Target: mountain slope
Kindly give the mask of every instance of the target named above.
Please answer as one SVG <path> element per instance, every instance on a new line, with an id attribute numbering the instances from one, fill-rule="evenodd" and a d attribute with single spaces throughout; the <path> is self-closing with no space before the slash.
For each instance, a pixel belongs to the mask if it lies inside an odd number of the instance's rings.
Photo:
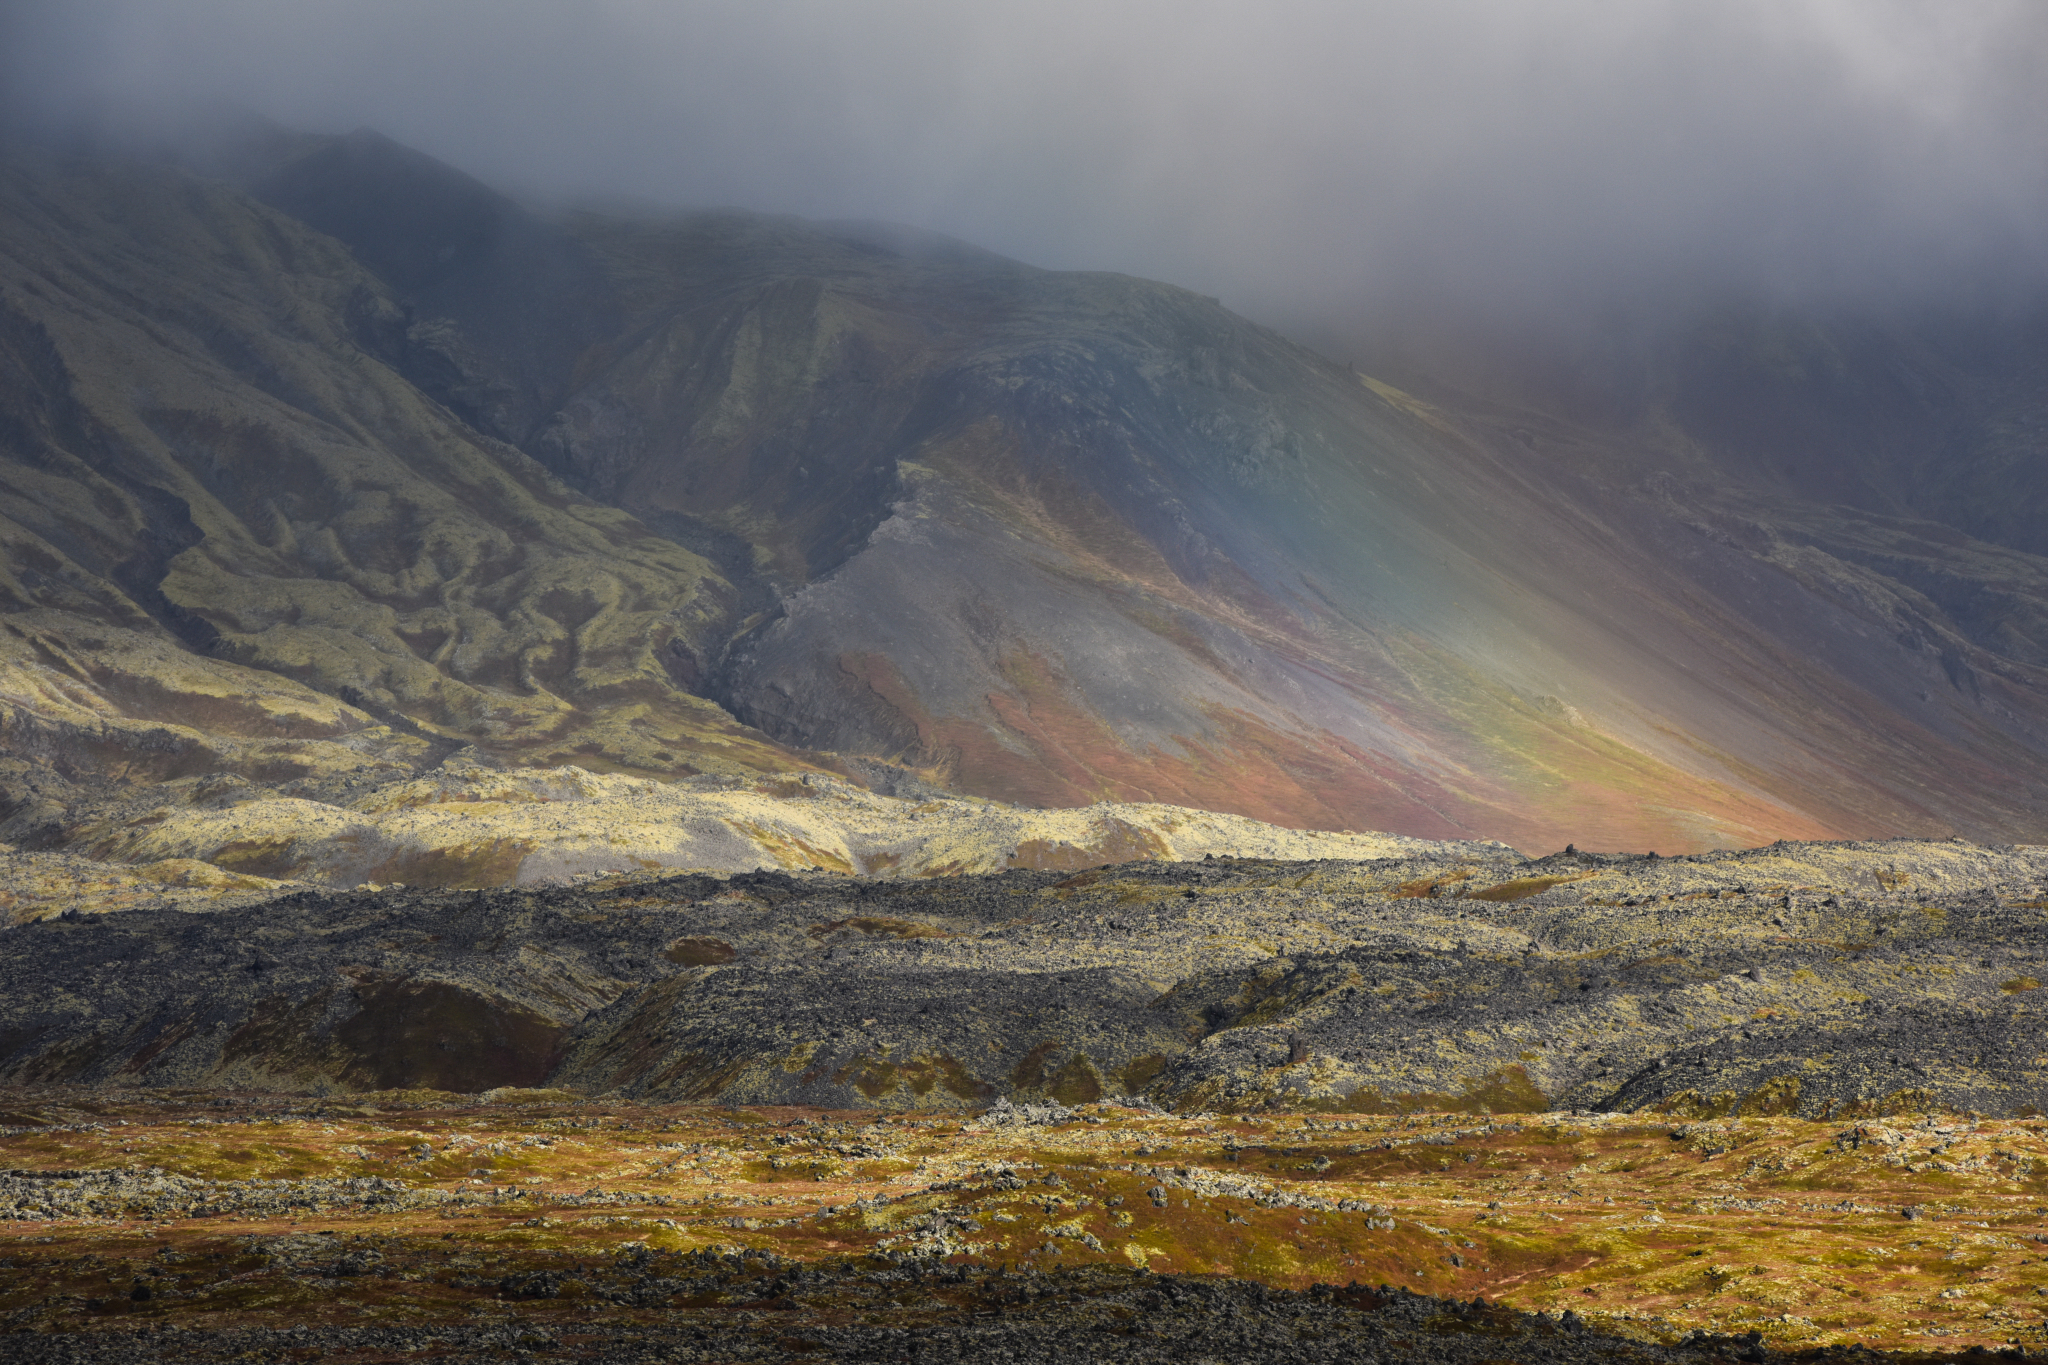
<path id="1" fill-rule="evenodd" d="M 700 546 L 726 545 L 724 565 L 780 600 L 772 618 L 742 636 L 708 687 L 739 715 L 789 742 L 889 757 L 971 790 L 1032 803 L 1158 798 L 1295 823 L 1674 848 L 1825 832 L 1962 829 L 2013 838 L 2039 828 L 2042 681 L 2031 657 L 1989 646 L 1888 566 L 1832 554 L 1799 568 L 1802 508 L 1774 499 L 1774 530 L 1732 535 L 1733 503 L 1615 476 L 1631 451 L 1602 432 L 1601 460 L 1559 459 L 1492 421 L 1361 380 L 1187 292 L 1119 277 L 1049 274 L 903 232 L 712 214 L 663 223 L 579 219 L 566 229 L 601 262 L 624 322 L 620 339 L 583 357 L 576 392 L 522 439 L 565 478 Z M 2039 611 L 2037 559 L 1950 538 L 1949 570 L 2007 583 L 2001 621 Z"/>
<path id="2" fill-rule="evenodd" d="M 817 762 L 1034 805 L 1167 801 L 1306 827 L 1668 851 L 1827 835 L 1957 832 L 2004 841 L 2042 838 L 2048 790 L 2048 563 L 2022 535 L 1977 540 L 1957 521 L 2033 466 L 2028 370 L 2010 338 L 1943 361 L 1974 397 L 1855 464 L 1860 396 L 1893 371 L 1858 351 L 1841 380 L 1779 395 L 1840 438 L 1794 478 L 1771 462 L 1789 418 L 1758 434 L 1720 416 L 1761 381 L 1679 353 L 1656 411 L 1619 423 L 1358 375 L 1181 289 L 1118 276 L 1045 272 L 903 229 L 719 214 L 539 216 L 419 154 L 365 134 L 298 140 L 235 188 L 156 166 L 13 167 L 4 201 L 8 513 L 20 527 L 10 624 L 56 619 L 40 656 L 17 629 L 16 728 L 53 725 L 67 704 L 138 725 L 200 716 L 199 683 L 149 713 L 111 659 L 149 652 L 327 728 L 292 741 L 297 768 L 428 764 L 455 747 L 648 772 L 777 770 Z M 1951 499 L 1925 493 L 1946 449 L 1995 450 Z M 1828 460 L 1879 492 L 1847 507 L 1817 497 Z M 214 737 L 203 762 L 250 772 L 255 759 Z"/>
<path id="3" fill-rule="evenodd" d="M 730 591 L 701 558 L 562 486 L 532 461 L 468 428 L 375 358 L 373 340 L 402 321 L 400 306 L 339 244 L 228 189 L 169 169 L 45 164 L 0 172 L 0 423 L 0 515 L 6 538 L 4 669 L 12 745 L 72 775 L 174 776 L 218 767 L 271 782 L 364 766 L 411 765 L 479 740 L 512 752 L 576 752 L 595 762 L 784 769 L 797 762 L 673 685 L 666 660 L 670 644 L 721 633 Z"/>

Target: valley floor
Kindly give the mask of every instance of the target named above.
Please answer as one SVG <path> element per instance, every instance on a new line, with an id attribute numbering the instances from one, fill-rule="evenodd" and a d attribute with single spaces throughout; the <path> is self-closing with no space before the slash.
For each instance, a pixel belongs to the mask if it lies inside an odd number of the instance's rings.
<path id="1" fill-rule="evenodd" d="M 1829 1354 L 1855 1344 L 1926 1358 L 1981 1348 L 2015 1354 L 2048 1348 L 2048 1121 L 1905 1114 L 1857 1122 L 1629 1114 L 1177 1114 L 1104 1104 L 896 1114 L 645 1104 L 552 1091 L 392 1092 L 322 1099 L 222 1093 L 18 1088 L 0 1095 L 0 1322 L 11 1360 L 783 1358 L 1695 1360 Z"/>

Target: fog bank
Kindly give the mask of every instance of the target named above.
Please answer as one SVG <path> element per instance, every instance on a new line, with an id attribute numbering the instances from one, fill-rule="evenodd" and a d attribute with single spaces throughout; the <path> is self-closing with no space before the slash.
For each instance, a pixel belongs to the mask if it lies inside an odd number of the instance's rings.
<path id="1" fill-rule="evenodd" d="M 7 96 L 16 117 L 161 125 L 166 110 L 230 103 L 296 127 L 341 131 L 367 124 L 513 190 L 896 220 L 953 234 L 1042 265 L 1138 272 L 1213 293 L 1254 316 L 1326 330 L 1392 305 L 1447 298 L 1468 309 L 1539 313 L 1561 302 L 1711 284 L 1821 294 L 2029 287 L 2042 279 L 2048 232 L 2048 7 L 2016 0 L 1615 0 L 1215 3 L 1211 0 L 1031 0 L 994 8 L 937 1 L 361 0 L 16 0 L 2 18 Z"/>

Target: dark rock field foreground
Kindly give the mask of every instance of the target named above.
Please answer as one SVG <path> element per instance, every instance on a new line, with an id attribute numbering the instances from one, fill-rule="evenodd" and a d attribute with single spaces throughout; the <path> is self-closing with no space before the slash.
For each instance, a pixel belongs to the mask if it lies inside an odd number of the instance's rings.
<path id="1" fill-rule="evenodd" d="M 1989 1353 L 1870 1353 L 1851 1348 L 1770 1353 L 1757 1334 L 1687 1336 L 1675 1344 L 1649 1343 L 1591 1330 L 1575 1314 L 1527 1315 L 1487 1303 L 1439 1300 L 1401 1289 L 1319 1286 L 1307 1293 L 1275 1292 L 1256 1282 L 1184 1280 L 1125 1270 L 1005 1273 L 951 1267 L 935 1270 L 806 1269 L 759 1260 L 672 1265 L 651 1257 L 627 1257 L 589 1276 L 596 1292 L 655 1301 L 670 1296 L 756 1300 L 754 1313 L 687 1313 L 662 1326 L 594 1321 L 559 1327 L 506 1322 L 414 1328 L 314 1328 L 92 1333 L 2 1338 L 18 1365 L 132 1365 L 137 1357 L 164 1362 L 491 1360 L 570 1359 L 597 1362 L 718 1362 L 759 1360 L 1004 1361 L 1023 1365 L 1110 1362 L 1124 1365 L 1241 1365 L 1247 1362 L 1574 1365 L 1707 1365 L 1711 1362 L 1994 1359 Z"/>
<path id="2" fill-rule="evenodd" d="M 1446 855 L 1367 862 L 1215 860 L 975 877 L 887 880 L 775 873 L 624 878 L 519 890 L 306 892 L 200 913 L 153 909 L 46 919 L 0 931 L 0 974 L 20 987 L 0 995 L 0 1078 L 11 1083 L 215 1087 L 321 1094 L 424 1086 L 458 1093 L 537 1085 L 658 1102 L 705 1101 L 897 1110 L 979 1110 L 1000 1096 L 1074 1103 L 1128 1098 L 1174 1110 L 1507 1113 L 1571 1109 L 1848 1118 L 1934 1110 L 2020 1117 L 2048 1110 L 2042 995 L 2048 849 L 1899 842 L 1803 844 L 1673 858 L 1566 853 L 1536 860 L 1472 845 Z"/>

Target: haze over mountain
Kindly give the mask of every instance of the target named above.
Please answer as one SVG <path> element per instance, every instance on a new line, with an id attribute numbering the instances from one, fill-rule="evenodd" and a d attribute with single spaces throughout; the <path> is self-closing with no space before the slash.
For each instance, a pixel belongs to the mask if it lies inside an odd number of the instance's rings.
<path id="1" fill-rule="evenodd" d="M 856 33 L 830 8 L 397 10 L 104 4 L 7 11 L 9 140 L 0 205 L 0 465 L 8 524 L 6 839 L 109 856 L 183 855 L 266 876 L 395 866 L 389 813 L 429 790 L 478 805 L 477 841 L 419 879 L 568 864 L 481 809 L 561 784 L 476 766 L 579 766 L 731 785 L 827 771 L 915 798 L 946 790 L 1044 808 L 1104 801 L 1206 808 L 1301 828 L 1672 850 L 1893 832 L 2037 840 L 2048 800 L 2048 485 L 2045 124 L 2025 78 L 2045 30 L 2029 7 L 1645 6 L 1540 24 L 1501 7 L 1306 12 L 1296 27 L 1195 8 L 1158 27 L 1042 6 L 990 19 L 885 6 Z M 394 128 L 508 178 L 522 200 L 374 129 Z M 342 135 L 290 131 L 221 102 L 373 127 Z M 1045 269 L 984 248 L 1160 275 Z M 212 818 L 261 796 L 268 833 Z M 1186 284 L 1245 301 L 1274 332 Z"/>
<path id="2" fill-rule="evenodd" d="M 1289 333 L 1359 340 L 1363 322 L 1459 307 L 1491 321 L 1549 322 L 1619 309 L 1661 317 L 1702 290 L 1732 287 L 1797 298 L 1943 297 L 1966 285 L 1999 293 L 2043 279 L 2048 119 L 2036 87 L 2048 55 L 2048 18 L 2026 0 L 1968 0 L 1936 6 L 1887 0 L 1561 0 L 1538 8 L 1496 0 L 1293 0 L 1277 9 L 1204 0 L 1096 5 L 1064 0 L 967 7 L 931 0 L 842 5 L 823 0 L 448 0 L 429 6 L 374 0 L 282 6 L 247 0 L 16 0 L 0 9 L 0 101 L 41 126 L 90 125 L 156 143 L 236 106 L 301 129 L 375 128 L 514 193 L 910 222 L 1044 267 L 1116 270 L 1185 285 Z"/>

